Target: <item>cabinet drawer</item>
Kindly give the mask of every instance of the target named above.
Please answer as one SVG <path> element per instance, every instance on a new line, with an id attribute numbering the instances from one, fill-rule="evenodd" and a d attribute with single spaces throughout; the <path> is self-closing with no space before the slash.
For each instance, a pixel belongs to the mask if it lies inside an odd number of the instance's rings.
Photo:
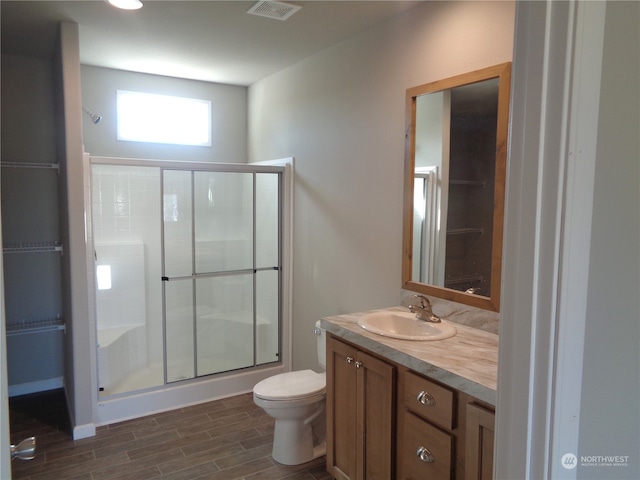
<path id="1" fill-rule="evenodd" d="M 404 404 L 410 410 L 421 417 L 439 425 L 446 429 L 450 430 L 454 428 L 454 392 L 422 377 L 409 372 L 405 372 L 404 379 Z"/>
<path id="2" fill-rule="evenodd" d="M 441 480 L 451 478 L 454 440 L 453 436 L 442 431 L 409 412 L 404 412 L 402 420 L 404 424 L 404 432 L 401 450 L 398 454 L 399 460 L 402 464 L 400 469 L 402 480 L 413 480 L 434 479 Z"/>

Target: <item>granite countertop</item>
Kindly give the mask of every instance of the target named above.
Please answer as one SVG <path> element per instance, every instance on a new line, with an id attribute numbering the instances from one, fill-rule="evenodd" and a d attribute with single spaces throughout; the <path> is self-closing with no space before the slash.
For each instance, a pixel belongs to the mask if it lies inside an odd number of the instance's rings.
<path id="1" fill-rule="evenodd" d="M 326 331 L 351 343 L 364 348 L 392 361 L 465 393 L 494 406 L 496 401 L 498 351 L 498 335 L 454 322 L 458 334 L 450 338 L 433 341 L 409 341 L 380 336 L 363 330 L 357 323 L 358 318 L 373 311 L 398 311 L 409 312 L 405 307 L 394 307 L 386 309 L 369 311 L 323 318 L 321 324 Z"/>

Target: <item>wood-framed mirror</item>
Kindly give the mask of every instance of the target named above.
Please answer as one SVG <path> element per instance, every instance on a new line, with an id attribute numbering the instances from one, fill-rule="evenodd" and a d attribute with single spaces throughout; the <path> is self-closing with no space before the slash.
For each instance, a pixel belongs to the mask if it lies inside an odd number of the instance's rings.
<path id="1" fill-rule="evenodd" d="M 402 286 L 406 290 L 449 300 L 492 311 L 499 311 L 502 253 L 505 186 L 509 112 L 511 62 L 490 67 L 411 88 L 406 91 L 407 111 L 407 133 L 405 163 L 403 221 Z"/>

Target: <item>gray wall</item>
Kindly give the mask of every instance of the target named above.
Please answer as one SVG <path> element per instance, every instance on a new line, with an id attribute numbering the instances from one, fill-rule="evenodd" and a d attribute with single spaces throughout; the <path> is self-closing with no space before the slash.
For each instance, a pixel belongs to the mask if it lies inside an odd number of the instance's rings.
<path id="1" fill-rule="evenodd" d="M 636 2 L 608 2 L 606 13 L 604 52 L 593 210 L 587 320 L 585 334 L 578 468 L 578 477 L 586 479 L 640 478 L 640 425 L 639 421 L 640 405 L 640 151 L 638 128 L 640 124 L 640 85 L 639 46 L 640 4 Z M 629 467 L 581 466 L 581 456 L 628 455 Z"/>
<path id="2" fill-rule="evenodd" d="M 513 47 L 514 3 L 508 2 L 428 2 L 411 9 L 404 15 L 366 31 L 251 86 L 249 92 L 249 141 L 251 162 L 287 156 L 295 156 L 294 231 L 293 352 L 294 368 L 317 368 L 314 339 L 311 333 L 314 322 L 324 316 L 399 305 L 401 301 L 401 250 L 403 167 L 405 136 L 405 90 L 410 87 L 511 60 Z"/>
<path id="3" fill-rule="evenodd" d="M 88 115 L 83 116 L 83 133 L 85 151 L 95 156 L 121 157 L 232 163 L 243 163 L 247 161 L 247 88 L 243 87 L 210 83 L 88 66 L 81 66 L 83 107 L 104 117 L 99 124 L 92 124 Z M 126 90 L 180 96 L 208 100 L 212 101 L 212 147 L 204 147 L 168 145 L 118 141 L 116 137 L 116 90 Z"/>
<path id="4" fill-rule="evenodd" d="M 2 54 L 2 162 L 57 163 L 56 153 L 53 68 L 51 61 L 34 58 Z M 60 235 L 58 220 L 58 175 L 54 169 L 2 168 L 3 244 L 13 244 L 60 241 Z M 62 312 L 60 287 L 61 269 L 59 253 L 45 252 L 41 253 L 18 253 L 6 254 L 4 264 L 6 312 L 8 324 L 54 317 Z M 7 338 L 8 381 L 13 395 L 62 386 L 63 370 L 63 331 L 13 335 Z"/>

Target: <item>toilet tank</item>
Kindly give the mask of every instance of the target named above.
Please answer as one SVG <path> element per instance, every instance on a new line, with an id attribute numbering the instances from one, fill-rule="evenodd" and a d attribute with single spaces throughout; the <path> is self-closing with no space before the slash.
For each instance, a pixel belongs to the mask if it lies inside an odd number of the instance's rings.
<path id="1" fill-rule="evenodd" d="M 324 371 L 326 368 L 326 331 L 321 326 L 321 322 L 319 319 L 315 324 L 314 333 L 316 334 L 317 346 L 317 351 L 318 361 L 320 366 Z"/>

